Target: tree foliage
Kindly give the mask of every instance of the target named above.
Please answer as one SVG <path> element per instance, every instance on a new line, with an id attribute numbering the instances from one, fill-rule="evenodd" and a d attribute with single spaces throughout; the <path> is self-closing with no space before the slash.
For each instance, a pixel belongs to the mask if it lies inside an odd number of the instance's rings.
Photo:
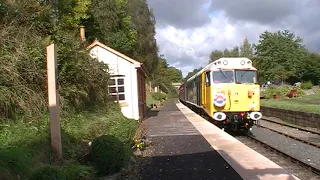
<path id="1" fill-rule="evenodd" d="M 155 72 L 156 75 L 155 78 L 153 86 L 155 87 L 158 86 L 165 92 L 168 93 L 173 92 L 175 91 L 173 85 L 172 87 L 172 83 L 177 83 L 182 81 L 182 72 L 174 67 L 170 67 L 166 60 L 162 55 L 159 59 L 159 64 Z"/>
<path id="2" fill-rule="evenodd" d="M 58 48 L 58 74 L 61 108 L 86 108 L 99 105 L 108 105 L 109 99 L 107 86 L 109 77 L 106 71 L 108 67 L 104 64 L 92 59 L 86 49 L 87 45 L 96 39 L 113 48 L 145 64 L 150 78 L 154 84 L 164 84 L 170 88 L 172 82 L 181 80 L 181 71 L 164 63 L 158 55 L 158 49 L 155 38 L 155 19 L 145 0 L 107 0 L 103 1 L 95 0 L 58 0 L 52 1 L 44 0 L 6 1 L 0 1 L 0 93 L 0 107 L 1 117 L 12 118 L 18 115 L 38 115 L 45 111 L 47 107 L 46 74 L 46 64 L 45 49 L 48 44 L 55 43 Z M 80 41 L 79 28 L 83 24 L 86 28 L 86 42 Z"/>
<path id="3" fill-rule="evenodd" d="M 258 60 L 258 67 L 262 76 L 265 77 L 276 80 L 286 80 L 290 78 L 301 78 L 302 76 L 299 71 L 301 63 L 305 56 L 307 52 L 305 48 L 301 44 L 303 40 L 299 37 L 297 37 L 291 32 L 287 30 L 282 31 L 278 31 L 273 33 L 266 31 L 261 34 L 259 42 L 255 47 Z"/>
<path id="4" fill-rule="evenodd" d="M 238 50 L 237 46 L 230 50 L 226 48 L 224 51 L 216 50 L 212 51 L 209 62 L 211 62 L 222 57 L 236 57 L 236 53 L 241 57 L 245 57 L 249 58 L 253 61 L 253 65 L 258 69 L 260 83 L 267 81 L 279 81 L 291 83 L 299 81 L 310 81 L 314 84 L 319 84 L 320 78 L 320 57 L 319 53 L 309 52 L 302 44 L 304 40 L 288 30 L 279 31 L 273 32 L 265 31 L 259 36 L 259 40 L 256 45 L 250 44 L 247 38 L 244 39 Z"/>
<path id="5" fill-rule="evenodd" d="M 187 74 L 185 78 L 184 77 L 184 81 L 188 80 L 188 79 L 200 71 L 203 67 L 202 67 L 195 69 Z"/>

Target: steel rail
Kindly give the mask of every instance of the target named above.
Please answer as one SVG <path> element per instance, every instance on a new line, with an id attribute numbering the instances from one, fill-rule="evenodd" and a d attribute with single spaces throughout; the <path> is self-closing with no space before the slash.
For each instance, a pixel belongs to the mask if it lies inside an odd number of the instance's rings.
<path id="1" fill-rule="evenodd" d="M 264 145 L 265 146 L 266 146 L 271 149 L 288 158 L 292 161 L 299 164 L 300 165 L 301 165 L 312 171 L 314 173 L 320 175 L 320 169 L 319 169 L 300 160 L 299 159 L 292 156 L 274 147 L 273 146 L 266 143 L 258 139 L 251 135 L 247 135 L 246 137 L 248 137 L 254 141 Z"/>

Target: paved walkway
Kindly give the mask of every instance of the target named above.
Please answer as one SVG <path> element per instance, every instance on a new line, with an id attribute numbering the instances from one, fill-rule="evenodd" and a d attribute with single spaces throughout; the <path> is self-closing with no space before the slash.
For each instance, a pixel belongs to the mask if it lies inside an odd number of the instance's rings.
<path id="1" fill-rule="evenodd" d="M 146 137 L 152 141 L 152 146 L 146 151 L 148 158 L 148 163 L 141 165 L 139 172 L 139 179 L 152 180 L 201 180 L 217 180 L 230 179 L 235 180 L 242 179 L 236 171 L 222 158 L 218 152 L 213 149 L 210 145 L 192 124 L 180 111 L 176 106 L 175 101 L 171 100 L 171 101 L 166 102 L 159 112 L 160 113 L 151 112 L 152 116 L 145 120 L 148 126 L 149 130 Z"/>

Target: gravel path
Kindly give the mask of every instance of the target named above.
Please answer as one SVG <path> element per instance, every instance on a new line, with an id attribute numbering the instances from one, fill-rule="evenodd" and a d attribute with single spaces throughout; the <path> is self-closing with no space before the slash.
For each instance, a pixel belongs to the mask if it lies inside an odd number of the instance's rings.
<path id="1" fill-rule="evenodd" d="M 271 129 L 282 132 L 286 134 L 291 135 L 291 136 L 300 138 L 306 141 L 314 143 L 318 145 L 320 145 L 320 135 L 307 132 L 293 128 L 273 123 L 267 121 L 261 120 L 260 123 L 260 125 L 265 126 Z M 319 150 L 320 152 L 320 149 Z"/>
<path id="2" fill-rule="evenodd" d="M 157 116 L 150 117 L 146 120 L 148 124 L 149 130 L 147 134 L 147 138 L 152 141 L 152 146 L 143 152 L 143 160 L 139 167 L 138 174 L 134 178 L 132 177 L 129 179 L 140 179 L 151 180 L 155 179 L 172 180 L 180 179 L 187 180 L 217 180 L 230 179 L 235 180 L 242 179 L 239 175 L 220 155 L 217 151 L 215 151 L 196 129 L 177 108 L 174 101 L 170 101 L 165 103 Z"/>
<path id="3" fill-rule="evenodd" d="M 267 129 L 261 128 L 253 127 L 252 132 L 255 137 L 260 140 L 280 150 L 281 151 L 285 152 L 296 158 L 301 160 L 306 163 L 319 169 L 320 169 L 320 149 L 310 145 L 308 145 L 299 141 L 295 140 L 292 139 L 271 131 Z"/>

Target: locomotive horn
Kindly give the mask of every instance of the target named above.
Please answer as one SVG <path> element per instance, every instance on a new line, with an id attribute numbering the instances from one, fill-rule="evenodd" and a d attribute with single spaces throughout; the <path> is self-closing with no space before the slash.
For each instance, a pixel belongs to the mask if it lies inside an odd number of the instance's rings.
<path id="1" fill-rule="evenodd" d="M 259 121 L 262 117 L 262 114 L 259 112 L 253 112 L 251 113 L 250 114 L 250 118 L 257 121 L 258 119 Z"/>
<path id="2" fill-rule="evenodd" d="M 213 116 L 214 120 L 221 121 L 225 120 L 226 118 L 226 114 L 222 112 L 216 112 L 216 114 L 215 112 Z"/>

